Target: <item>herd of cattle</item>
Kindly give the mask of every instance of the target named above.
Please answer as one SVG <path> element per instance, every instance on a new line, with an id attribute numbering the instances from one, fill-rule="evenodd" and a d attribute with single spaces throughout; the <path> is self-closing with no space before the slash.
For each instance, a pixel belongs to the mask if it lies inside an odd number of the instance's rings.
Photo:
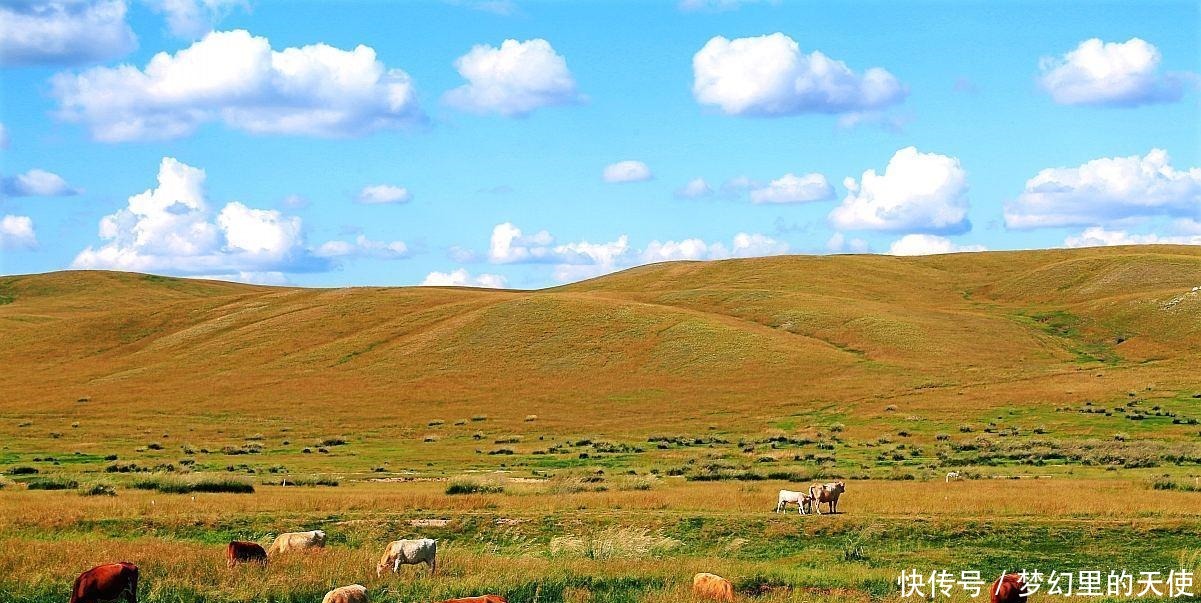
<path id="1" fill-rule="evenodd" d="M 69 603 L 98 603 L 123 599 L 128 603 L 137 603 L 139 568 L 131 562 L 122 562 L 97 566 L 81 574 L 74 583 Z M 321 530 L 279 534 L 267 550 L 257 543 L 245 541 L 231 541 L 226 548 L 227 565 L 231 568 L 244 563 L 266 564 L 269 557 L 325 547 L 327 534 Z M 397 540 L 388 543 L 376 567 L 377 578 L 388 570 L 398 574 L 401 565 L 427 564 L 432 575 L 437 572 L 437 541 L 429 538 Z M 845 492 L 845 483 L 839 482 L 816 484 L 803 491 L 779 490 L 776 513 L 785 512 L 787 504 L 797 504 L 799 514 L 821 513 L 820 504 L 827 503 L 829 513 L 836 513 L 839 496 Z M 693 577 L 692 590 L 695 597 L 726 602 L 735 601 L 734 588 L 729 580 L 712 573 L 698 573 Z M 991 603 L 1025 603 L 1024 586 L 1017 575 L 1006 575 L 993 584 L 990 594 Z M 366 586 L 354 584 L 333 589 L 324 596 L 322 603 L 368 603 Z M 507 603 L 503 597 L 493 594 L 452 599 L 440 603 Z"/>

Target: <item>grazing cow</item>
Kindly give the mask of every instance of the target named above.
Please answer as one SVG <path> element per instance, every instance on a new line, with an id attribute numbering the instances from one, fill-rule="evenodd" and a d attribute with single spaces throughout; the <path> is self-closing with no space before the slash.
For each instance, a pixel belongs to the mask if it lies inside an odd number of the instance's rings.
<path id="1" fill-rule="evenodd" d="M 322 603 L 368 603 L 367 588 L 361 585 L 355 584 L 333 589 L 326 594 L 322 600 Z"/>
<path id="2" fill-rule="evenodd" d="M 780 490 L 778 496 L 777 513 L 786 513 L 786 506 L 791 503 L 798 505 L 798 514 L 808 514 L 812 506 L 812 499 L 808 492 L 785 490 Z"/>
<path id="3" fill-rule="evenodd" d="M 960 476 L 960 473 L 956 471 L 947 472 L 945 481 L 949 483 L 953 479 L 959 480 Z"/>
<path id="4" fill-rule="evenodd" d="M 262 564 L 266 564 L 267 560 L 267 553 L 259 544 L 252 542 L 234 540 L 229 543 L 226 550 L 227 564 L 231 568 L 240 563 L 255 562 Z"/>
<path id="5" fill-rule="evenodd" d="M 829 513 L 837 513 L 837 504 L 840 496 L 845 490 L 845 485 L 843 481 L 824 484 L 816 484 L 812 486 L 809 491 L 810 497 L 813 499 L 814 507 L 819 515 L 821 514 L 820 507 L 820 503 L 829 503 Z"/>
<path id="6" fill-rule="evenodd" d="M 1027 587 L 1019 574 L 1005 574 L 993 583 L 989 589 L 990 603 L 1026 603 L 1027 599 Z"/>
<path id="7" fill-rule="evenodd" d="M 429 566 L 431 573 L 436 573 L 437 540 L 425 538 L 421 539 L 399 540 L 389 543 L 386 547 L 383 555 L 377 565 L 377 577 L 382 575 L 385 570 L 390 567 L 394 573 L 399 573 L 399 565 L 409 565 L 425 563 Z"/>
<path id="8" fill-rule="evenodd" d="M 730 581 L 715 574 L 702 572 L 698 573 L 694 576 L 692 589 L 695 596 L 705 598 L 721 601 L 730 602 L 734 600 L 734 595 L 733 586 Z"/>
<path id="9" fill-rule="evenodd" d="M 81 574 L 74 582 L 69 603 L 95 603 L 124 600 L 128 603 L 137 603 L 137 589 L 139 570 L 137 566 L 127 561 L 97 566 Z"/>
<path id="10" fill-rule="evenodd" d="M 272 555 L 290 552 L 325 547 L 326 535 L 323 530 L 314 530 L 305 532 L 283 533 L 276 537 L 268 552 Z"/>
<path id="11" fill-rule="evenodd" d="M 466 597 L 451 599 L 440 602 L 441 603 L 507 603 L 506 599 L 498 595 L 492 594 L 487 595 Z"/>

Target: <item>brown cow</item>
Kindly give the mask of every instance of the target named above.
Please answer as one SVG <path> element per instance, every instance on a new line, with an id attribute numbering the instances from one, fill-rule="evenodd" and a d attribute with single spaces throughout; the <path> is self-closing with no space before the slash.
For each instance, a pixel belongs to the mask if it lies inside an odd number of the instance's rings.
<path id="1" fill-rule="evenodd" d="M 253 542 L 235 540 L 230 542 L 227 547 L 226 554 L 228 567 L 233 567 L 239 563 L 255 562 L 262 564 L 266 564 L 267 560 L 267 553 L 261 545 Z"/>
<path id="2" fill-rule="evenodd" d="M 1026 585 L 1019 574 L 1005 574 L 991 585 L 989 591 L 990 603 L 1026 603 L 1027 599 Z"/>
<path id="3" fill-rule="evenodd" d="M 507 603 L 506 599 L 498 595 L 492 594 L 488 594 L 486 595 L 451 599 L 440 602 L 441 603 Z"/>
<path id="4" fill-rule="evenodd" d="M 734 594 L 733 587 L 730 581 L 715 574 L 701 572 L 694 575 L 692 588 L 695 596 L 699 597 L 729 602 L 734 600 Z"/>
<path id="5" fill-rule="evenodd" d="M 137 603 L 137 587 L 139 571 L 137 566 L 127 561 L 97 566 L 84 572 L 75 580 L 69 603 L 99 603 L 105 601 L 117 601 L 123 598 L 128 603 Z"/>
<path id="6" fill-rule="evenodd" d="M 354 584 L 333 589 L 324 596 L 322 603 L 368 603 L 367 588 L 361 585 Z"/>
<path id="7" fill-rule="evenodd" d="M 841 481 L 823 484 L 816 484 L 810 487 L 809 493 L 813 501 L 814 508 L 820 516 L 820 503 L 828 503 L 830 514 L 837 513 L 837 506 L 840 495 L 845 492 L 845 483 Z"/>

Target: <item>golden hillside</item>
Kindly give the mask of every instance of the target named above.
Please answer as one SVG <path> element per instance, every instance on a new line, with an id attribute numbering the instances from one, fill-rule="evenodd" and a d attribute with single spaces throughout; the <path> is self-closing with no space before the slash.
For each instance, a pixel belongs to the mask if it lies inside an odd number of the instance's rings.
<path id="1" fill-rule="evenodd" d="M 110 419 L 169 415 L 188 425 L 284 420 L 324 427 L 415 425 L 427 419 L 484 413 L 511 418 L 538 413 L 541 428 L 566 432 L 634 434 L 693 423 L 754 431 L 781 417 L 821 409 L 847 416 L 874 414 L 889 403 L 932 416 L 951 417 L 995 407 L 1111 398 L 1152 383 L 1162 389 L 1195 387 L 1201 345 L 1201 249 L 1182 245 L 981 253 L 909 258 L 882 256 L 798 256 L 651 265 L 560 288 L 529 292 L 439 288 L 314 289 L 253 286 L 121 273 L 76 271 L 0 278 L 0 386 L 3 417 L 80 415 Z"/>

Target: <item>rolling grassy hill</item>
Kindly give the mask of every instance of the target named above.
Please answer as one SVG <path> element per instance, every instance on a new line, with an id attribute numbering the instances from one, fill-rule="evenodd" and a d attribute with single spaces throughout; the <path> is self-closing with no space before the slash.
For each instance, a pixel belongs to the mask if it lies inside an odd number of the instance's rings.
<path id="1" fill-rule="evenodd" d="M 302 456 L 300 448 L 326 435 L 342 435 L 373 443 L 356 462 L 392 458 L 428 438 L 439 459 L 469 462 L 473 430 L 542 438 L 585 436 L 644 441 L 649 434 L 718 432 L 732 437 L 842 422 L 850 435 L 864 438 L 904 428 L 926 438 L 963 424 L 1005 420 L 1082 436 L 1153 429 L 1157 439 L 1195 438 L 1197 428 L 1157 421 L 1113 425 L 1113 419 L 1055 411 L 1091 402 L 1106 405 L 1133 397 L 1162 403 L 1177 411 L 1201 415 L 1193 391 L 1201 389 L 1201 249 L 1181 245 L 982 253 L 908 258 L 881 256 L 798 256 L 652 265 L 540 292 L 442 288 L 311 289 L 255 286 L 121 273 L 75 271 L 0 278 L 0 434 L 10 437 L 9 456 L 70 451 L 98 455 L 122 445 L 239 444 L 250 434 L 270 434 L 272 450 L 316 467 L 334 457 Z M 487 414 L 479 425 L 466 419 Z"/>

